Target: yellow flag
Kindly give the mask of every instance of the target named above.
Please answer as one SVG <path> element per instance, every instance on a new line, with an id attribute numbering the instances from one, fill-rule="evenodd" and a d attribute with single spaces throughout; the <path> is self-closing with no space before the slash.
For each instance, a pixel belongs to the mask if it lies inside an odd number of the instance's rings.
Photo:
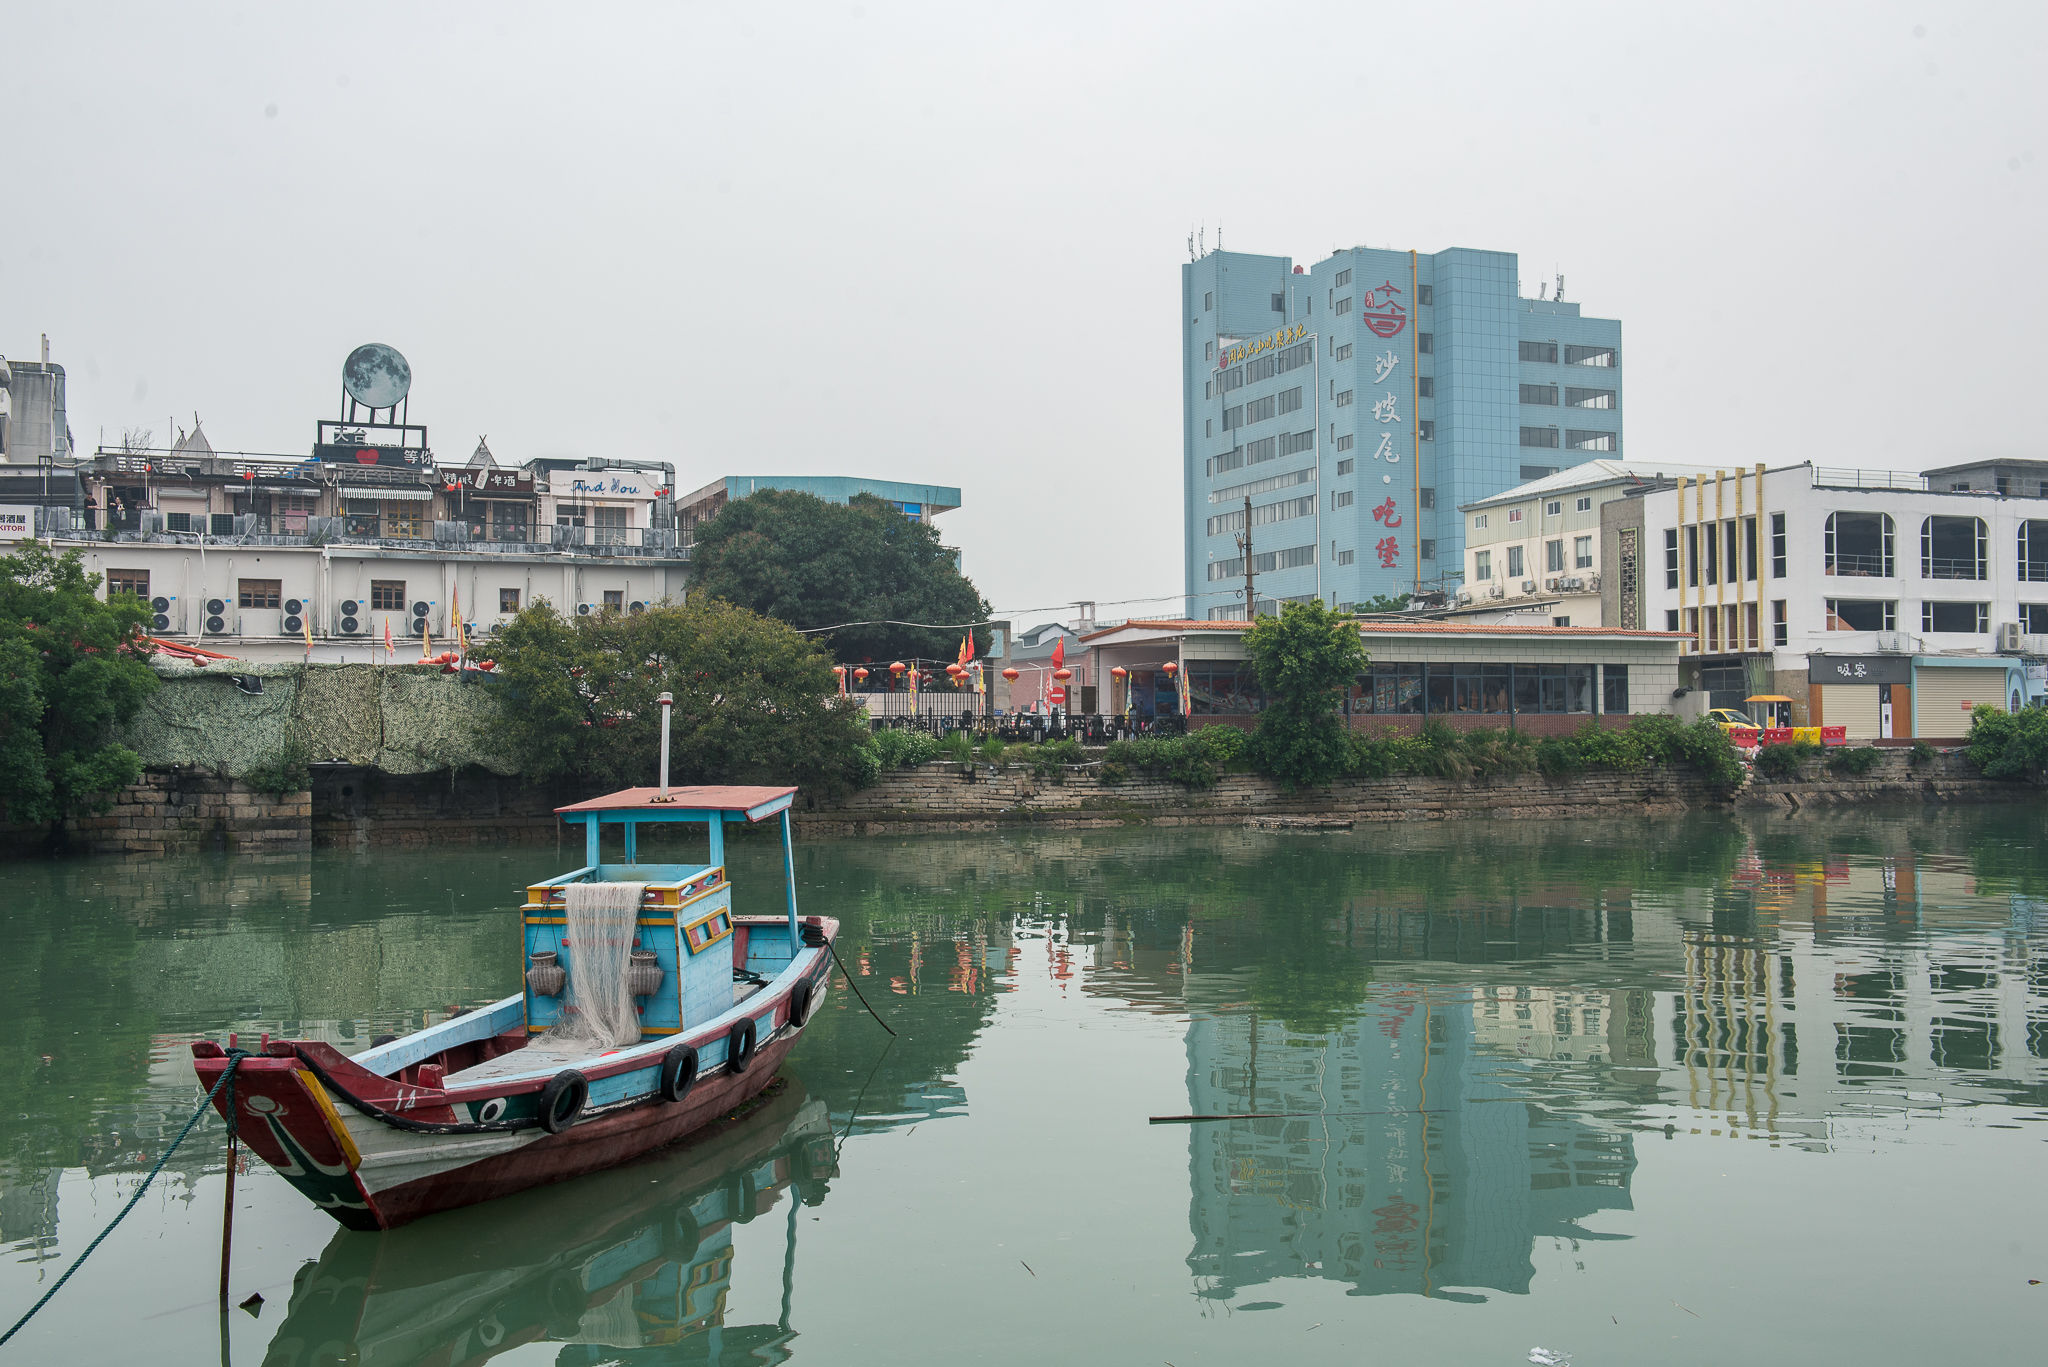
<path id="1" fill-rule="evenodd" d="M 431 632 L 424 619 L 421 624 L 422 632 L 422 661 L 430 659 L 432 654 L 431 643 Z"/>

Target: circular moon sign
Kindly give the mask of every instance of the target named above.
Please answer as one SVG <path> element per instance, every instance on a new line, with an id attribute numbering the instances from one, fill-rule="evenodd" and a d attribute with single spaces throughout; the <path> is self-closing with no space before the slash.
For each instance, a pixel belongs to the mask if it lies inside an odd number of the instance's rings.
<path id="1" fill-rule="evenodd" d="M 356 401 L 373 409 L 393 407 L 405 398 L 409 390 L 411 376 L 408 361 L 394 348 L 378 342 L 359 346 L 350 353 L 343 365 L 343 381 L 346 392 Z"/>

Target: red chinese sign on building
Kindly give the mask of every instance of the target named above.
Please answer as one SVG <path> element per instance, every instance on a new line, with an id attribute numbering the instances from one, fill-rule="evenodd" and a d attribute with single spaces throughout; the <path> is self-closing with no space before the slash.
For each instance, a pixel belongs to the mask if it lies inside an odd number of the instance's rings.
<path id="1" fill-rule="evenodd" d="M 1397 539 L 1390 535 L 1379 540 L 1375 547 L 1382 568 L 1390 568 L 1396 565 L 1400 558 L 1400 547 Z"/>
<path id="2" fill-rule="evenodd" d="M 1393 297 L 1404 293 L 1389 282 L 1376 289 L 1365 293 L 1360 303 L 1360 316 L 1366 327 L 1376 336 L 1387 340 L 1397 335 L 1405 328 L 1407 321 L 1407 309 Z"/>

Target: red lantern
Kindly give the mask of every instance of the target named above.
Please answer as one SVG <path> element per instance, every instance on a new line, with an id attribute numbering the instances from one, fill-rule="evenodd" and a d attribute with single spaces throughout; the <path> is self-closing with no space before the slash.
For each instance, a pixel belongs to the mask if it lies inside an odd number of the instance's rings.
<path id="1" fill-rule="evenodd" d="M 1014 683 L 1020 675 L 1018 670 L 1013 667 L 1006 667 L 1001 673 L 1003 678 L 1007 681 Z"/>
<path id="2" fill-rule="evenodd" d="M 1069 681 L 1073 675 L 1070 669 L 1063 667 L 1053 672 L 1053 678 L 1063 684 Z"/>
<path id="3" fill-rule="evenodd" d="M 864 683 L 869 676 L 869 672 L 866 668 L 862 667 L 854 669 L 853 674 L 857 683 Z"/>
<path id="4" fill-rule="evenodd" d="M 1179 666 L 1176 661 L 1169 660 L 1161 666 L 1163 672 L 1170 678 L 1177 673 Z"/>
<path id="5" fill-rule="evenodd" d="M 1110 672 L 1112 677 L 1119 681 L 1124 680 L 1127 676 L 1128 671 L 1123 666 L 1117 666 L 1112 668 Z"/>
<path id="6" fill-rule="evenodd" d="M 951 676 L 958 677 L 966 672 L 965 667 L 956 662 L 946 666 L 946 673 Z"/>
<path id="7" fill-rule="evenodd" d="M 900 676 L 905 672 L 906 666 L 903 662 L 898 661 L 891 664 L 889 667 L 890 672 L 895 675 Z"/>
<path id="8" fill-rule="evenodd" d="M 837 676 L 843 679 L 847 672 L 846 668 L 842 665 L 836 665 L 832 667 L 832 672 Z"/>

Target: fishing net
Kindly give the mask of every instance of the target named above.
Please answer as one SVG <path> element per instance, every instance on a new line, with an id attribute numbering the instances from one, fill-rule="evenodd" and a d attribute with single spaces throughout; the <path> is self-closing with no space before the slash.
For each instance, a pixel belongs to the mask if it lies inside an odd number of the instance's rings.
<path id="1" fill-rule="evenodd" d="M 570 883 L 563 888 L 566 925 L 564 939 L 568 980 L 562 1013 L 545 1035 L 552 1047 L 604 1049 L 634 1044 L 640 1040 L 640 1025 L 627 971 L 645 885 L 637 882 Z"/>

